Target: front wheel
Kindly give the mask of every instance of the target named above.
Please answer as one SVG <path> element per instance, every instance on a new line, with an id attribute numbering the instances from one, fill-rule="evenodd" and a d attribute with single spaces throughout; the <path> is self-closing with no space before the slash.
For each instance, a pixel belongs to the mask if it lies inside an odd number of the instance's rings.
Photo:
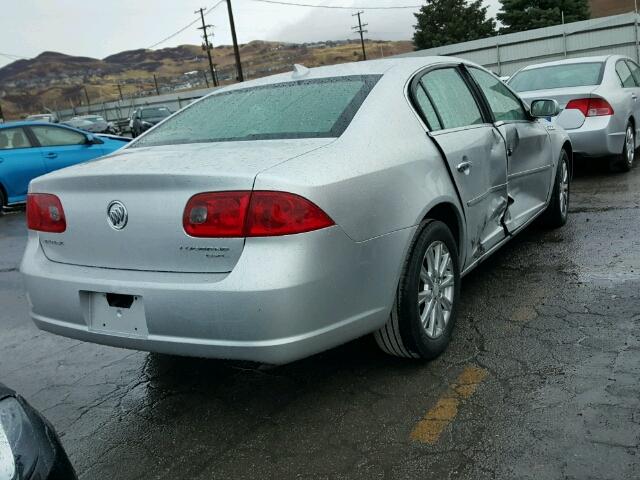
<path id="1" fill-rule="evenodd" d="M 397 291 L 394 305 L 387 324 L 374 334 L 377 343 L 382 350 L 389 354 L 407 358 L 433 359 L 441 354 L 449 344 L 456 318 L 460 286 L 460 269 L 457 246 L 449 228 L 442 221 L 426 220 L 420 225 L 404 267 Z"/>
<path id="2" fill-rule="evenodd" d="M 551 200 L 544 214 L 542 219 L 545 225 L 550 228 L 558 228 L 566 224 L 568 218 L 568 214 L 570 195 L 570 180 L 569 157 L 567 151 L 563 149 L 560 154 L 554 186 Z"/>

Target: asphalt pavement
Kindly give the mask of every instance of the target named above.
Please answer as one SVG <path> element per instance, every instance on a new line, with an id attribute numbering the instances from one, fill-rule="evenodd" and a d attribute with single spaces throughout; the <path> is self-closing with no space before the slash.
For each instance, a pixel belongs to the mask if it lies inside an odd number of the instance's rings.
<path id="1" fill-rule="evenodd" d="M 453 341 L 445 355 L 427 364 L 384 356 L 368 337 L 288 366 L 274 367 L 244 363 L 172 357 L 87 344 L 38 331 L 28 318 L 27 301 L 17 269 L 26 238 L 23 212 L 0 216 L 0 381 L 17 390 L 54 424 L 81 479 L 219 478 L 224 479 L 304 478 L 495 479 L 640 479 L 640 166 L 628 174 L 611 174 L 593 164 L 580 170 L 572 185 L 569 223 L 561 230 L 547 231 L 534 224 L 463 280 L 462 304 Z"/>

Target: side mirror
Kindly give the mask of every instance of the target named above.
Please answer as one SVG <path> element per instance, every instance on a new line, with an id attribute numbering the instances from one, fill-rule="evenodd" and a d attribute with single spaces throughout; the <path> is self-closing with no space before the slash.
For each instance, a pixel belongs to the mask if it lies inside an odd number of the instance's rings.
<path id="1" fill-rule="evenodd" d="M 557 116 L 560 112 L 560 108 L 558 102 L 552 99 L 539 99 L 531 102 L 530 112 L 533 117 L 540 118 L 545 118 Z"/>
<path id="2" fill-rule="evenodd" d="M 89 145 L 103 144 L 104 143 L 102 140 L 95 136 L 91 134 L 87 134 L 86 137 L 86 144 Z"/>

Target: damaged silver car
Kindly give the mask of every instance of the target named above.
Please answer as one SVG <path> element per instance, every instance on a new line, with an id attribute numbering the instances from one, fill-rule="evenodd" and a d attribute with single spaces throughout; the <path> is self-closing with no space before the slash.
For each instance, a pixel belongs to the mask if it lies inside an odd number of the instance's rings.
<path id="1" fill-rule="evenodd" d="M 174 354 L 283 363 L 311 355 L 372 332 L 383 351 L 399 356 L 429 359 L 441 354 L 451 339 L 460 298 L 460 278 L 539 216 L 552 228 L 567 221 L 572 148 L 567 134 L 544 119 L 559 113 L 555 100 L 533 100 L 529 109 L 505 84 L 487 70 L 463 60 L 444 57 L 386 59 L 295 71 L 222 88 L 180 111 L 117 152 L 99 160 L 40 177 L 32 182 L 27 204 L 29 239 L 21 268 L 29 295 L 32 318 L 41 329 L 95 343 Z"/>

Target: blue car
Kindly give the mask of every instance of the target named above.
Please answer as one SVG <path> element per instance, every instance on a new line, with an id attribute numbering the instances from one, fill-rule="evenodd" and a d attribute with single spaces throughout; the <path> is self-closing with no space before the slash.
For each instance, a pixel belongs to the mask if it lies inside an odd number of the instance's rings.
<path id="1" fill-rule="evenodd" d="M 25 202 L 29 183 L 32 179 L 50 172 L 106 155 L 124 146 L 130 139 L 122 137 L 96 135 L 66 126 L 42 122 L 15 122 L 8 124 L 0 124 L 0 211 L 6 206 Z"/>

